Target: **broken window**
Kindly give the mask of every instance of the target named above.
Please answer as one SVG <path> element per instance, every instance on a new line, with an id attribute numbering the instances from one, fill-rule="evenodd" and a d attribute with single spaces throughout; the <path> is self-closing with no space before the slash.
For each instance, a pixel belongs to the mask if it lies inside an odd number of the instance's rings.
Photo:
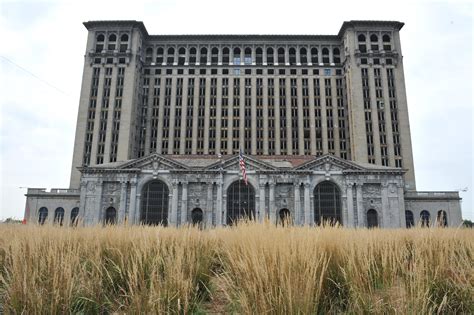
<path id="1" fill-rule="evenodd" d="M 341 63 L 340 52 L 339 48 L 334 48 L 333 51 L 333 61 L 335 64 L 339 64 Z"/>
<path id="2" fill-rule="evenodd" d="M 330 62 L 329 59 L 329 49 L 327 48 L 323 48 L 322 53 L 323 62 L 324 64 L 328 64 Z"/>
<path id="3" fill-rule="evenodd" d="M 307 64 L 307 52 L 306 48 L 302 47 L 300 50 L 300 63 L 303 64 Z"/>
<path id="4" fill-rule="evenodd" d="M 218 63 L 218 59 L 219 51 L 217 47 L 213 47 L 211 51 L 211 64 L 213 65 L 217 65 Z"/>
<path id="5" fill-rule="evenodd" d="M 278 63 L 281 64 L 285 64 L 285 49 L 281 47 L 278 50 Z"/>
<path id="6" fill-rule="evenodd" d="M 175 51 L 173 47 L 169 47 L 171 48 L 168 48 L 167 53 L 167 63 L 168 65 L 172 65 L 174 62 L 174 55 Z"/>
<path id="7" fill-rule="evenodd" d="M 206 64 L 207 62 L 207 53 L 208 51 L 206 47 L 202 47 L 200 51 L 200 64 Z"/>
<path id="8" fill-rule="evenodd" d="M 289 49 L 289 59 L 290 65 L 296 65 L 296 52 L 295 47 L 294 49 L 293 47 Z"/>
<path id="9" fill-rule="evenodd" d="M 269 47 L 268 49 L 267 47 L 267 65 L 273 65 L 274 63 L 274 53 L 273 48 Z"/>
<path id="10" fill-rule="evenodd" d="M 313 47 L 311 50 L 311 62 L 314 64 L 318 64 L 319 60 L 318 62 L 318 49 Z"/>

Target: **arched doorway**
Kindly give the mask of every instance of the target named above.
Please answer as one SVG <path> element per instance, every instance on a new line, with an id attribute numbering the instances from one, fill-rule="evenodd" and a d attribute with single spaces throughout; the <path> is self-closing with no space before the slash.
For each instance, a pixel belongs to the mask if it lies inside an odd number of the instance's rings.
<path id="1" fill-rule="evenodd" d="M 166 226 L 168 222 L 169 192 L 169 190 L 167 186 L 164 182 L 157 180 L 149 182 L 145 185 L 142 191 L 141 210 L 141 215 L 140 222 L 143 224 L 154 225 L 161 224 Z"/>
<path id="2" fill-rule="evenodd" d="M 315 223 L 319 225 L 324 222 L 328 222 L 331 224 L 337 223 L 342 224 L 341 217 L 341 202 L 340 191 L 336 184 L 329 181 L 324 181 L 317 185 L 314 190 L 314 217 Z"/>
<path id="3" fill-rule="evenodd" d="M 442 210 L 439 210 L 438 212 L 437 219 L 437 223 L 439 227 L 447 227 L 448 224 L 447 215 L 446 211 Z"/>
<path id="4" fill-rule="evenodd" d="M 192 224 L 195 225 L 201 225 L 203 221 L 203 212 L 200 208 L 196 208 L 192 210 L 191 215 Z"/>
<path id="5" fill-rule="evenodd" d="M 39 210 L 38 223 L 41 225 L 43 225 L 45 222 L 47 218 L 48 214 L 48 209 L 45 207 L 41 207 Z"/>
<path id="6" fill-rule="evenodd" d="M 422 227 L 429 227 L 430 225 L 430 213 L 426 210 L 422 210 L 420 214 L 421 224 Z"/>
<path id="7" fill-rule="evenodd" d="M 373 228 L 378 227 L 378 216 L 377 211 L 373 209 L 369 209 L 367 212 L 367 227 L 369 228 Z"/>
<path id="8" fill-rule="evenodd" d="M 117 220 L 117 213 L 115 208 L 114 207 L 110 207 L 106 209 L 105 218 L 105 224 L 108 225 L 112 225 L 116 224 Z"/>
<path id="9" fill-rule="evenodd" d="M 255 191 L 253 187 L 249 184 L 247 185 L 243 180 L 239 180 L 230 185 L 227 191 L 227 216 L 226 221 L 229 226 L 238 220 L 246 218 L 249 219 L 253 219 L 255 216 Z"/>
<path id="10" fill-rule="evenodd" d="M 289 210 L 290 209 L 284 208 L 279 210 L 279 223 L 283 225 L 288 224 L 291 222 L 291 214 Z"/>
<path id="11" fill-rule="evenodd" d="M 408 210 L 405 211 L 406 227 L 409 228 L 410 228 L 414 226 L 414 216 L 412 211 Z"/>

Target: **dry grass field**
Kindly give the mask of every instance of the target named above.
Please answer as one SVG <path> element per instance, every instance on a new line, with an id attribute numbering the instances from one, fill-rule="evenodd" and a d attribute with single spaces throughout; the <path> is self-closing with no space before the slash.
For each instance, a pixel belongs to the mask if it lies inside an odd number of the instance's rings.
<path id="1" fill-rule="evenodd" d="M 0 313 L 13 314 L 55 314 L 78 313 L 87 314 L 132 313 L 211 314 L 215 313 L 276 314 L 381 313 L 417 314 L 440 313 L 474 313 L 474 229 L 413 228 L 406 230 L 397 230 L 291 227 L 276 227 L 267 223 L 241 223 L 236 227 L 205 230 L 190 227 L 180 228 L 144 227 L 116 227 L 74 228 L 38 226 L 0 225 Z"/>

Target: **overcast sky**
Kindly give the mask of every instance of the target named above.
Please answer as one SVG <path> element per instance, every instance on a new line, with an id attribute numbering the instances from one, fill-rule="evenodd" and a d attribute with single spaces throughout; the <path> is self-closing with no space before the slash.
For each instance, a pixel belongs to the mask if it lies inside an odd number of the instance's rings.
<path id="1" fill-rule="evenodd" d="M 382 20 L 398 20 L 406 23 L 401 32 L 401 38 L 417 185 L 419 191 L 433 190 L 448 191 L 469 187 L 467 192 L 461 192 L 463 217 L 474 221 L 473 200 L 473 128 L 472 60 L 473 6 L 469 2 L 443 3 L 425 2 L 403 5 L 394 0 L 387 3 L 352 1 L 346 3 L 331 1 L 210 1 L 115 1 L 108 3 L 92 1 L 0 1 L 0 62 L 1 66 L 0 77 L 0 220 L 9 217 L 23 218 L 26 187 L 68 188 L 87 32 L 82 22 L 90 20 L 129 19 L 144 21 L 149 34 L 337 34 L 343 21 L 359 19 Z"/>

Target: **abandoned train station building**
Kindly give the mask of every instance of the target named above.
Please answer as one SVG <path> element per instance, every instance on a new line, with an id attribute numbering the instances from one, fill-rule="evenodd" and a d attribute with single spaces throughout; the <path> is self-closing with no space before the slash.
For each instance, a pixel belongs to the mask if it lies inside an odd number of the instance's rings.
<path id="1" fill-rule="evenodd" d="M 83 23 L 88 31 L 69 189 L 28 189 L 25 216 L 28 222 L 41 224 L 48 222 L 65 225 L 128 224 L 161 224 L 177 226 L 189 223 L 200 223 L 207 227 L 227 225 L 242 217 L 277 222 L 288 215 L 295 224 L 316 225 L 327 219 L 349 227 L 409 227 L 415 224 L 457 226 L 462 222 L 459 192 L 418 192 L 416 188 L 400 38 L 401 21 L 345 21 L 336 35 L 150 35 L 141 21 L 91 21 Z M 244 157 L 249 184 L 242 181 L 239 164 L 240 150 Z"/>

